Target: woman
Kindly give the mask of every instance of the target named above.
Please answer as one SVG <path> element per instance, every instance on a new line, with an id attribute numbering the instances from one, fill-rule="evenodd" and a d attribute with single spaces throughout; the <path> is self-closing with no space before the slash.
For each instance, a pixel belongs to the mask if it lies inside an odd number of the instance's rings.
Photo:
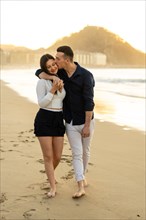
<path id="1" fill-rule="evenodd" d="M 56 192 L 56 188 L 54 172 L 55 169 L 59 163 L 61 158 L 63 147 L 63 142 L 64 138 L 65 128 L 63 121 L 63 115 L 62 110 L 63 104 L 63 100 L 65 96 L 65 91 L 63 87 L 63 82 L 60 80 L 56 82 L 50 80 L 40 79 L 37 84 L 36 90 L 37 94 L 38 102 L 40 108 L 35 118 L 34 127 L 34 133 L 38 138 L 42 150 L 44 161 L 45 169 L 50 185 L 51 189 L 48 193 L 48 197 L 55 197 Z M 48 74 L 57 76 L 58 68 L 55 62 L 54 57 L 49 54 L 46 54 L 41 57 L 40 62 L 41 69 Z"/>

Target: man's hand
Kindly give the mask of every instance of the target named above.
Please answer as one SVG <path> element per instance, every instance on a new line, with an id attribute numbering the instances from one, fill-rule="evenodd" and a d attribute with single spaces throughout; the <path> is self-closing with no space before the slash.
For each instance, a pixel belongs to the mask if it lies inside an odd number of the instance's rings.
<path id="1" fill-rule="evenodd" d="M 54 76 L 49 75 L 50 78 L 49 79 L 54 80 L 52 81 L 57 83 L 60 82 L 60 78 L 57 78 L 59 77 L 52 75 Z"/>
<path id="2" fill-rule="evenodd" d="M 90 124 L 92 117 L 93 112 L 91 111 L 86 111 L 85 114 L 85 122 L 84 126 L 82 130 L 82 137 L 85 137 L 83 138 L 88 137 L 90 136 Z"/>
<path id="3" fill-rule="evenodd" d="M 82 133 L 81 134 L 83 138 L 89 137 L 90 135 L 90 127 L 85 125 L 84 126 L 82 130 Z"/>

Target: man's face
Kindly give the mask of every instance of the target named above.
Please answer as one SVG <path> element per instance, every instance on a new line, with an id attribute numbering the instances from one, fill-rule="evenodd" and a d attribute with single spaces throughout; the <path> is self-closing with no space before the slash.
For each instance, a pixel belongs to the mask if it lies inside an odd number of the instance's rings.
<path id="1" fill-rule="evenodd" d="M 57 65 L 59 69 L 65 69 L 66 65 L 66 60 L 64 56 L 64 53 L 60 52 L 57 52 L 56 56 L 56 60 L 55 60 Z"/>

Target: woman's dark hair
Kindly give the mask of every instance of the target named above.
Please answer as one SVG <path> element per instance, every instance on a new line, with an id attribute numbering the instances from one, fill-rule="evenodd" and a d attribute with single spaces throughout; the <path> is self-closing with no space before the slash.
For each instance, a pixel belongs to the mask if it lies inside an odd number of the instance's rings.
<path id="1" fill-rule="evenodd" d="M 45 72 L 50 75 L 50 74 L 46 66 L 46 62 L 51 59 L 55 60 L 55 59 L 52 55 L 48 54 L 43 55 L 40 59 L 40 66 L 43 71 L 44 72 Z"/>

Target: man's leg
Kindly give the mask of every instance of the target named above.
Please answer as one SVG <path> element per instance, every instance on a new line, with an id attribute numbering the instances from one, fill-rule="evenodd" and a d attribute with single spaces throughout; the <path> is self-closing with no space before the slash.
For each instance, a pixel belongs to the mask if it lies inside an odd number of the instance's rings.
<path id="1" fill-rule="evenodd" d="M 72 151 L 73 160 L 73 164 L 75 175 L 76 180 L 78 183 L 78 191 L 72 196 L 75 198 L 81 197 L 81 196 L 85 194 L 83 181 L 84 179 L 84 174 L 83 157 L 83 147 L 82 145 L 81 126 L 74 126 L 71 124 L 66 123 L 66 132 Z"/>
<path id="2" fill-rule="evenodd" d="M 78 126 L 74 126 L 71 124 L 67 124 L 66 122 L 66 132 L 69 142 L 69 143 L 71 147 L 73 159 L 73 165 L 75 173 L 75 177 L 77 181 L 83 180 L 84 178 L 83 172 L 84 173 L 83 161 L 82 154 L 83 156 L 82 141 L 82 137 L 80 132 L 78 128 Z"/>
<path id="3" fill-rule="evenodd" d="M 85 174 L 86 173 L 89 160 L 90 156 L 90 145 L 93 137 L 94 131 L 95 121 L 93 120 L 95 119 L 91 120 L 90 127 L 90 136 L 86 138 L 82 138 L 83 150 L 83 158 L 84 172 L 84 176 Z"/>

